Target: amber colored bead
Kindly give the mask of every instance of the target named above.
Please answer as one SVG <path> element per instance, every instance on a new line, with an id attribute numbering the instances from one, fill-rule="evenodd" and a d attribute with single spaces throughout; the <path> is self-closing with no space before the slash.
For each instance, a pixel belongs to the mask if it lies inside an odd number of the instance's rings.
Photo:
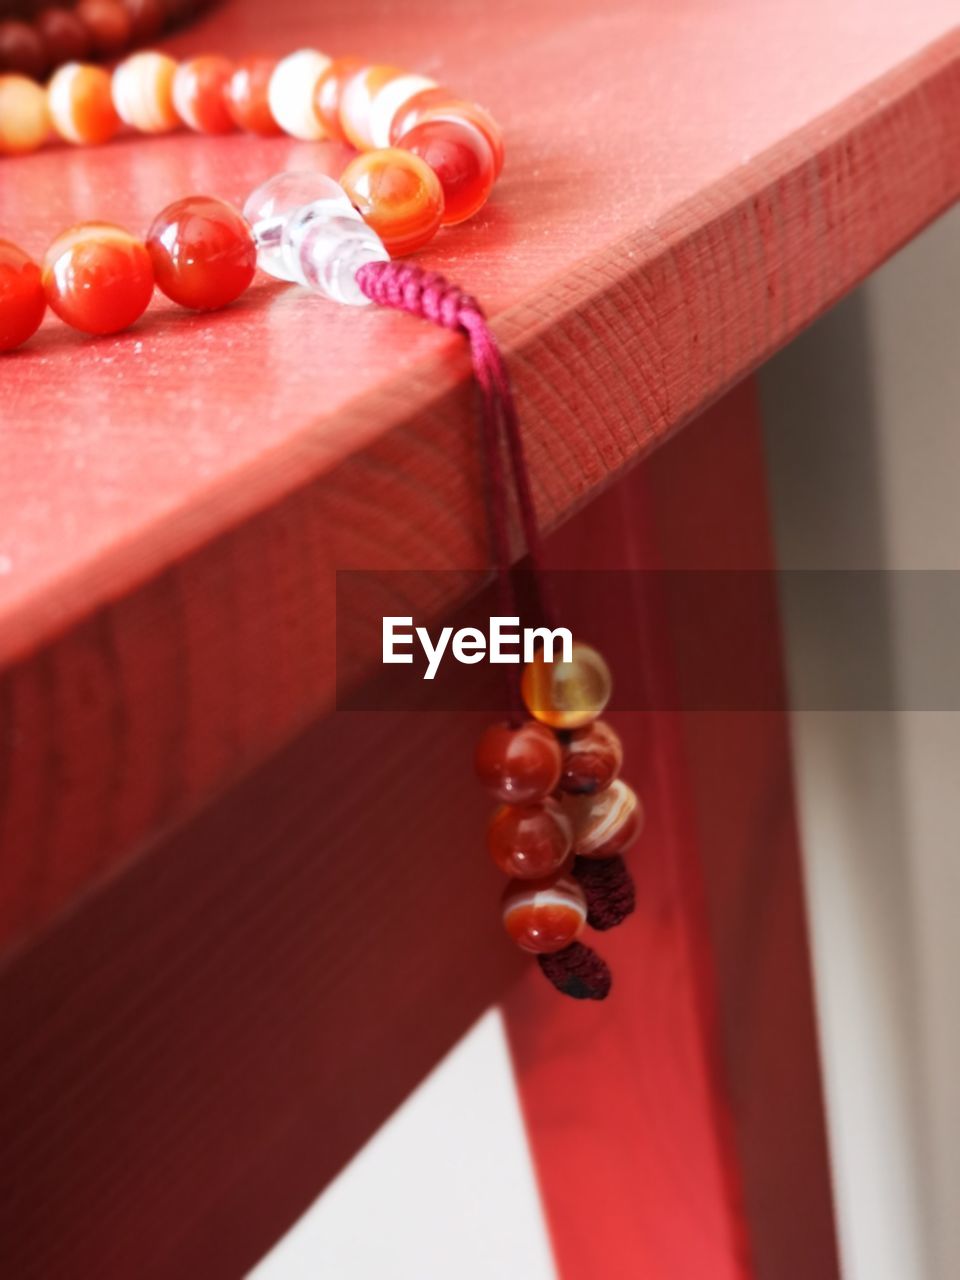
<path id="1" fill-rule="evenodd" d="M 87 64 L 69 63 L 55 71 L 47 88 L 48 103 L 53 127 L 64 139 L 77 144 L 101 144 L 113 137 L 122 125 L 113 103 L 111 76 L 103 67 Z"/>
<path id="2" fill-rule="evenodd" d="M 42 36 L 34 26 L 17 19 L 0 21 L 0 71 L 7 71 L 38 79 L 44 74 L 48 64 L 48 55 Z"/>
<path id="3" fill-rule="evenodd" d="M 478 104 L 455 97 L 449 90 L 439 87 L 425 90 L 411 98 L 394 117 L 391 125 L 390 138 L 391 145 L 398 145 L 399 138 L 416 126 L 428 119 L 445 119 L 466 120 L 482 132 L 490 145 L 493 154 L 495 178 L 499 176 L 504 164 L 504 148 L 502 131 L 490 113 Z"/>
<path id="4" fill-rule="evenodd" d="M 37 149 L 46 141 L 50 133 L 50 121 L 46 91 L 29 77 L 11 74 L 0 76 L 0 155 L 12 155 L 28 153 Z"/>
<path id="5" fill-rule="evenodd" d="M 270 80 L 276 65 L 276 59 L 260 56 L 245 58 L 237 63 L 226 91 L 226 104 L 235 124 L 244 130 L 262 136 L 277 136 L 283 132 L 270 110 L 268 95 Z"/>
<path id="6" fill-rule="evenodd" d="M 17 348 L 37 330 L 43 318 L 46 302 L 39 266 L 14 244 L 0 239 L 0 351 L 5 352 Z"/>
<path id="7" fill-rule="evenodd" d="M 347 140 L 340 117 L 340 107 L 344 86 L 349 79 L 363 68 L 364 63 L 356 57 L 341 57 L 334 60 L 319 79 L 314 91 L 314 103 L 317 114 L 322 121 L 330 139 L 341 141 Z"/>
<path id="8" fill-rule="evenodd" d="M 522 949 L 535 954 L 546 954 L 560 950 L 576 939 L 585 926 L 587 915 L 586 898 L 579 884 L 571 875 L 562 872 L 540 880 L 515 880 L 507 886 L 502 899 L 502 918 L 507 933 Z"/>
<path id="9" fill-rule="evenodd" d="M 592 795 L 607 788 L 617 778 L 622 764 L 623 754 L 621 741 L 613 729 L 604 721 L 598 721 L 570 733 L 562 747 L 562 766 L 559 784 L 562 791 L 574 795 Z"/>
<path id="10" fill-rule="evenodd" d="M 90 222 L 76 225 L 61 234 L 48 248 L 43 261 L 43 283 L 49 305 L 66 323 L 83 332 L 100 335 L 118 332 L 133 324 L 145 310 L 151 298 L 154 283 L 150 257 L 144 244 L 122 228 L 111 224 Z"/>
<path id="11" fill-rule="evenodd" d="M 622 853 L 636 838 L 642 829 L 644 816 L 642 805 L 636 793 L 623 780 L 615 780 L 607 789 L 593 796 L 563 796 L 562 807 L 573 823 L 573 848 L 577 855 L 589 858 L 600 858 Z"/>
<path id="12" fill-rule="evenodd" d="M 231 303 L 247 289 L 256 271 L 256 247 L 251 229 L 240 213 L 228 203 L 212 197 L 195 196 L 182 199 L 168 206 L 154 220 L 146 239 L 156 283 L 163 293 L 182 306 L 197 310 L 217 309 Z"/>
<path id="13" fill-rule="evenodd" d="M 468 121 L 440 118 L 429 118 L 405 133 L 396 144 L 398 148 L 409 151 L 423 159 L 436 174 L 443 190 L 444 202 L 442 225 L 455 225 L 472 217 L 487 201 L 495 181 L 493 153 L 485 135 Z"/>
<path id="14" fill-rule="evenodd" d="M 538 879 L 558 871 L 568 859 L 572 849 L 572 824 L 556 800 L 549 797 L 540 803 L 524 805 L 504 805 L 495 812 L 490 821 L 487 834 L 488 849 L 494 862 L 505 874 L 522 879 Z"/>
<path id="15" fill-rule="evenodd" d="M 178 66 L 174 76 L 172 89 L 174 105 L 181 119 L 193 130 L 208 134 L 223 134 L 232 132 L 235 126 L 226 99 L 226 92 L 234 70 L 232 62 L 226 58 L 218 55 L 202 55 L 183 62 Z"/>
<path id="16" fill-rule="evenodd" d="M 475 771 L 482 784 L 501 802 L 511 804 L 526 804 L 542 800 L 554 791 L 561 776 L 561 748 L 552 730 L 532 719 L 516 727 L 507 723 L 492 724 L 483 733 L 477 745 L 474 761 Z"/>
<path id="17" fill-rule="evenodd" d="M 536 719 L 556 729 L 576 729 L 588 724 L 601 714 L 608 703 L 612 690 L 612 680 L 606 663 L 600 654 L 588 645 L 576 641 L 572 646 L 571 661 L 564 662 L 555 653 L 553 662 L 546 662 L 541 654 L 525 667 L 521 683 L 522 695 L 527 708 Z"/>
<path id="18" fill-rule="evenodd" d="M 38 14 L 35 25 L 45 44 L 49 65 L 56 68 L 66 63 L 80 61 L 88 55 L 91 47 L 91 37 L 84 23 L 72 10 L 61 8 L 49 8 Z"/>
<path id="19" fill-rule="evenodd" d="M 355 207 L 378 235 L 391 256 L 403 256 L 422 247 L 432 239 L 440 225 L 443 214 L 443 193 L 438 178 L 424 161 L 408 152 L 393 148 L 360 153 L 344 170 L 339 181 Z"/>
<path id="20" fill-rule="evenodd" d="M 126 9 L 114 0 L 79 0 L 75 12 L 88 30 L 94 50 L 103 57 L 114 57 L 128 47 L 132 33 L 132 21 Z"/>

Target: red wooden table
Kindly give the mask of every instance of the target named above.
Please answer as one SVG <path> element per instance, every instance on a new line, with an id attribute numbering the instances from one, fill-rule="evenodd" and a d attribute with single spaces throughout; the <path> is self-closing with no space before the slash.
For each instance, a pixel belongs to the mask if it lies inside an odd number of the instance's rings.
<path id="1" fill-rule="evenodd" d="M 0 1274 L 21 1277 L 237 1276 L 273 1240 L 483 1007 L 507 991 L 518 1069 L 562 1273 L 569 1278 L 830 1277 L 835 1261 L 783 713 L 622 715 L 650 807 L 638 919 L 608 944 L 621 976 L 616 1004 L 567 1008 L 524 976 L 495 922 L 496 877 L 478 847 L 485 806 L 468 776 L 476 716 L 335 712 L 335 570 L 453 570 L 409 579 L 401 613 L 455 606 L 488 551 L 466 358 L 460 340 L 398 315 L 350 313 L 264 280 L 227 313 L 195 319 L 159 302 L 129 334 L 89 343 L 53 323 L 0 367 L 0 1148 Z M 558 530 L 550 554 L 559 567 L 770 567 L 756 403 L 741 379 L 954 200 L 960 188 L 960 44 L 953 1 L 829 0 L 527 3 L 360 0 L 343 8 L 227 0 L 170 48 L 285 51 L 304 44 L 414 66 L 492 106 L 507 128 L 508 168 L 483 215 L 437 240 L 428 260 L 484 300 L 513 368 L 541 516 Z M 99 215 L 138 228 L 173 197 L 204 189 L 238 201 L 270 172 L 342 159 L 333 146 L 178 136 L 4 162 L 0 232 L 35 252 L 64 224 Z M 638 598 L 637 627 L 613 665 L 643 655 L 660 690 L 683 678 L 683 620 Z"/>

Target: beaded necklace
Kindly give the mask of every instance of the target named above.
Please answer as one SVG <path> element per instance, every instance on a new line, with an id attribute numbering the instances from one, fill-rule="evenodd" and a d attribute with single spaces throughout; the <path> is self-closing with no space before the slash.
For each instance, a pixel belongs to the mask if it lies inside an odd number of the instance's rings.
<path id="1" fill-rule="evenodd" d="M 318 171 L 279 173 L 252 192 L 241 211 L 214 196 L 188 196 L 159 212 L 142 241 L 115 224 L 88 221 L 57 235 L 39 265 L 9 241 L 0 241 L 0 352 L 17 348 L 36 332 L 48 305 L 66 324 L 89 334 L 114 334 L 137 322 L 156 288 L 185 308 L 204 311 L 227 306 L 248 288 L 257 268 L 346 305 L 377 304 L 403 310 L 467 336 L 481 397 L 482 440 L 491 493 L 491 537 L 504 617 L 520 614 L 512 584 L 509 506 L 511 484 L 538 591 L 538 611 L 553 625 L 545 594 L 539 529 L 509 377 L 496 340 L 477 302 L 437 274 L 394 260 L 424 247 L 440 229 L 466 221 L 484 205 L 503 166 L 503 136 L 490 114 L 420 75 L 302 49 L 277 62 L 256 57 L 237 64 L 213 55 L 177 63 L 162 52 L 138 52 L 110 71 L 72 62 L 57 69 L 46 88 L 20 76 L 0 76 L 0 153 L 24 153 L 46 143 L 51 131 L 77 145 L 105 144 L 125 125 L 145 133 L 163 133 L 181 125 L 212 135 L 238 128 L 261 134 L 285 132 L 303 140 L 345 140 L 358 150 L 337 181 Z M 620 779 L 621 741 L 601 716 L 611 695 L 610 671 L 596 649 L 577 641 L 566 662 L 540 653 L 521 673 L 508 675 L 509 719 L 486 730 L 476 750 L 475 772 L 500 805 L 490 820 L 487 841 L 491 858 L 511 878 L 501 903 L 504 928 L 561 992 L 577 998 L 604 999 L 611 987 L 609 968 L 579 937 L 587 925 L 601 931 L 619 924 L 634 908 L 633 883 L 621 855 L 640 833 L 643 810 L 634 791 Z"/>

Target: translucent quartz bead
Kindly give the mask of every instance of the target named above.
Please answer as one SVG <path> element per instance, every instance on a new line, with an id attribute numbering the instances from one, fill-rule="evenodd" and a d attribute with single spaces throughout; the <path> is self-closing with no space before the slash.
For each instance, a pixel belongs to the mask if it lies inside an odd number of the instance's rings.
<path id="1" fill-rule="evenodd" d="M 0 239 L 0 352 L 13 350 L 27 340 L 38 328 L 45 312 L 46 302 L 39 266 L 14 244 Z"/>
<path id="2" fill-rule="evenodd" d="M 606 662 L 593 647 L 576 641 L 572 647 L 570 663 L 558 659 L 548 664 L 541 653 L 524 668 L 521 685 L 523 699 L 533 718 L 556 729 L 567 730 L 581 728 L 601 715 L 611 696 L 612 680 Z"/>
<path id="3" fill-rule="evenodd" d="M 279 174 L 252 193 L 244 207 L 244 215 L 252 227 L 258 250 L 258 267 L 276 278 L 302 284 L 347 305 L 367 305 L 369 301 L 356 284 L 356 271 L 367 262 L 390 260 L 382 241 L 354 210 L 343 188 L 326 175 L 308 171 Z"/>

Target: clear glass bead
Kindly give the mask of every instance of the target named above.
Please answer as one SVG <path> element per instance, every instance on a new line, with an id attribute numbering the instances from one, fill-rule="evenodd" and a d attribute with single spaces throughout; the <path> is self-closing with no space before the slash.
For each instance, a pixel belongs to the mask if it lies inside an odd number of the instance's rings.
<path id="1" fill-rule="evenodd" d="M 332 217 L 341 214 L 348 216 L 355 212 L 346 193 L 334 179 L 325 174 L 308 170 L 284 172 L 269 179 L 252 192 L 244 204 L 243 214 L 253 230 L 258 252 L 258 267 L 278 279 L 292 281 L 299 277 L 287 267 L 282 250 L 282 239 L 284 227 L 292 214 L 308 205 L 324 205 Z"/>
<path id="2" fill-rule="evenodd" d="M 368 262 L 389 260 L 389 254 L 378 236 L 354 208 L 344 189 L 329 176 L 311 171 L 283 173 L 268 180 L 252 193 L 244 205 L 244 215 L 252 227 L 257 246 L 259 267 L 275 278 L 301 284 L 346 305 L 368 305 L 370 300 L 360 291 L 355 279 L 358 268 Z"/>
<path id="3" fill-rule="evenodd" d="M 283 262 L 296 282 L 320 292 L 335 301 L 349 305 L 366 306 L 371 301 L 360 289 L 356 281 L 356 272 L 362 265 L 374 261 L 389 261 L 389 254 L 378 236 L 351 207 L 348 214 L 338 210 L 333 214 L 327 202 L 321 201 L 297 211 L 285 224 L 282 236 Z"/>

